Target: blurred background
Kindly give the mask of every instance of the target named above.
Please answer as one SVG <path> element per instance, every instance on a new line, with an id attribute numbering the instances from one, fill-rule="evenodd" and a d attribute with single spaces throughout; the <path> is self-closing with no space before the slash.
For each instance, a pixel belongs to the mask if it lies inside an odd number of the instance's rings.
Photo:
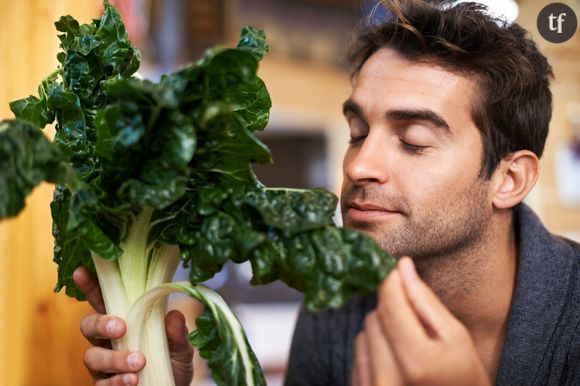
<path id="1" fill-rule="evenodd" d="M 143 53 L 143 62 L 140 72 L 143 77 L 155 80 L 162 74 L 198 59 L 206 48 L 220 44 L 235 45 L 241 26 L 249 24 L 265 30 L 272 50 L 262 62 L 259 72 L 269 89 L 273 103 L 270 125 L 260 138 L 272 149 L 275 164 L 255 169 L 265 185 L 303 188 L 322 187 L 338 193 L 341 180 L 341 162 L 348 138 L 347 127 L 341 114 L 341 105 L 350 92 L 349 75 L 343 58 L 350 31 L 373 4 L 362 0 L 119 0 L 113 2 L 122 14 L 134 43 Z M 56 267 L 52 261 L 52 240 L 49 207 L 53 187 L 47 185 L 37 188 L 27 202 L 27 208 L 19 217 L 0 223 L 0 386 L 57 386 L 90 385 L 90 379 L 82 363 L 83 352 L 88 346 L 79 333 L 80 318 L 91 311 L 86 303 L 79 303 L 53 291 L 56 280 Z M 554 113 L 539 182 L 527 201 L 538 213 L 551 231 L 580 240 L 580 30 L 567 43 L 549 44 L 537 32 L 536 19 L 541 9 L 551 2 L 544 0 L 489 0 L 490 5 L 507 4 L 501 11 L 528 29 L 553 65 L 556 77 L 553 87 Z M 12 118 L 7 102 L 36 93 L 37 83 L 55 68 L 58 43 L 53 22 L 68 13 L 84 24 L 101 14 L 103 4 L 96 0 L 0 0 L 0 119 Z M 228 267 L 209 283 L 221 292 L 237 313 L 272 386 L 281 385 L 294 322 L 301 299 L 300 295 L 280 284 L 254 288 L 248 288 L 249 268 L 243 265 Z M 193 301 L 177 295 L 170 300 L 171 308 L 179 308 L 186 314 L 191 328 L 200 307 Z M 211 385 L 203 366 L 200 362 L 193 385 Z M 569 6 L 580 16 L 580 0 L 559 0 Z"/>

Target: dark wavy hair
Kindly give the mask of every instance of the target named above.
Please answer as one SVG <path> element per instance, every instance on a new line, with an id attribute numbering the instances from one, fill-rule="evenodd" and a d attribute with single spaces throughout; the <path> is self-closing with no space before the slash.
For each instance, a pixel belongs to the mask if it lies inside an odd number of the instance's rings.
<path id="1" fill-rule="evenodd" d="M 380 48 L 387 47 L 394 50 L 407 59 L 437 65 L 445 69 L 474 79 L 479 86 L 479 92 L 472 109 L 471 115 L 482 136 L 484 152 L 480 177 L 489 178 L 503 158 L 518 150 L 528 149 L 541 158 L 548 132 L 552 111 L 552 96 L 549 88 L 553 75 L 550 64 L 522 27 L 491 16 L 484 5 L 473 3 L 461 3 L 454 5 L 449 1 L 403 0 L 382 0 L 379 5 L 385 7 L 388 15 L 381 23 L 365 21 L 356 29 L 349 49 L 348 58 L 355 76 L 367 59 Z"/>

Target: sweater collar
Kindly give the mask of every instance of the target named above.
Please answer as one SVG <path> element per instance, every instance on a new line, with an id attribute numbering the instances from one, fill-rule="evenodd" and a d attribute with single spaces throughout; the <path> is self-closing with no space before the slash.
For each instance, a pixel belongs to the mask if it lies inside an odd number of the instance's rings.
<path id="1" fill-rule="evenodd" d="M 549 347 L 564 310 L 573 270 L 573 259 L 570 259 L 570 245 L 549 233 L 532 210 L 524 204 L 520 204 L 515 210 L 514 221 L 519 241 L 519 252 L 518 269 L 513 300 L 508 323 L 508 327 L 497 375 L 496 385 L 534 385 L 542 373 Z"/>

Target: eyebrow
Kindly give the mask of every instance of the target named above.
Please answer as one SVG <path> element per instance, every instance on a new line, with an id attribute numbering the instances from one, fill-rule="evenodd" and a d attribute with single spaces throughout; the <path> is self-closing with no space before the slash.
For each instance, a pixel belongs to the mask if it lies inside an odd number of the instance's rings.
<path id="1" fill-rule="evenodd" d="M 422 121 L 427 122 L 431 124 L 437 128 L 441 128 L 450 134 L 451 132 L 450 128 L 448 124 L 442 117 L 431 110 L 417 109 L 412 109 L 410 110 L 389 110 L 386 115 L 388 120 L 397 121 Z"/>
<path id="2" fill-rule="evenodd" d="M 386 111 L 386 119 L 393 121 L 422 121 L 427 122 L 437 128 L 443 129 L 448 134 L 452 133 L 449 125 L 443 117 L 431 110 L 425 109 L 411 109 L 407 110 L 399 109 L 395 109 Z M 343 103 L 343 114 L 346 115 L 353 114 L 364 119 L 365 115 L 361 106 L 353 100 L 349 99 Z"/>
<path id="3" fill-rule="evenodd" d="M 353 114 L 364 118 L 364 114 L 359 104 L 355 102 L 351 99 L 347 99 L 343 104 L 343 109 L 342 107 L 343 115 L 346 116 L 350 114 Z"/>

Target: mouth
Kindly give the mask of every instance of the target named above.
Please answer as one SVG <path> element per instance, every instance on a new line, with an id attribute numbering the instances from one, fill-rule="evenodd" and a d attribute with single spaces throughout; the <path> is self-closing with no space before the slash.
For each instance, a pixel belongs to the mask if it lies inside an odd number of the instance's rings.
<path id="1" fill-rule="evenodd" d="M 351 221 L 358 222 L 363 222 L 371 220 L 376 219 L 384 218 L 402 214 L 403 213 L 399 211 L 391 208 L 384 207 L 370 203 L 356 202 L 348 202 L 346 206 L 347 210 L 346 213 L 346 218 Z"/>

